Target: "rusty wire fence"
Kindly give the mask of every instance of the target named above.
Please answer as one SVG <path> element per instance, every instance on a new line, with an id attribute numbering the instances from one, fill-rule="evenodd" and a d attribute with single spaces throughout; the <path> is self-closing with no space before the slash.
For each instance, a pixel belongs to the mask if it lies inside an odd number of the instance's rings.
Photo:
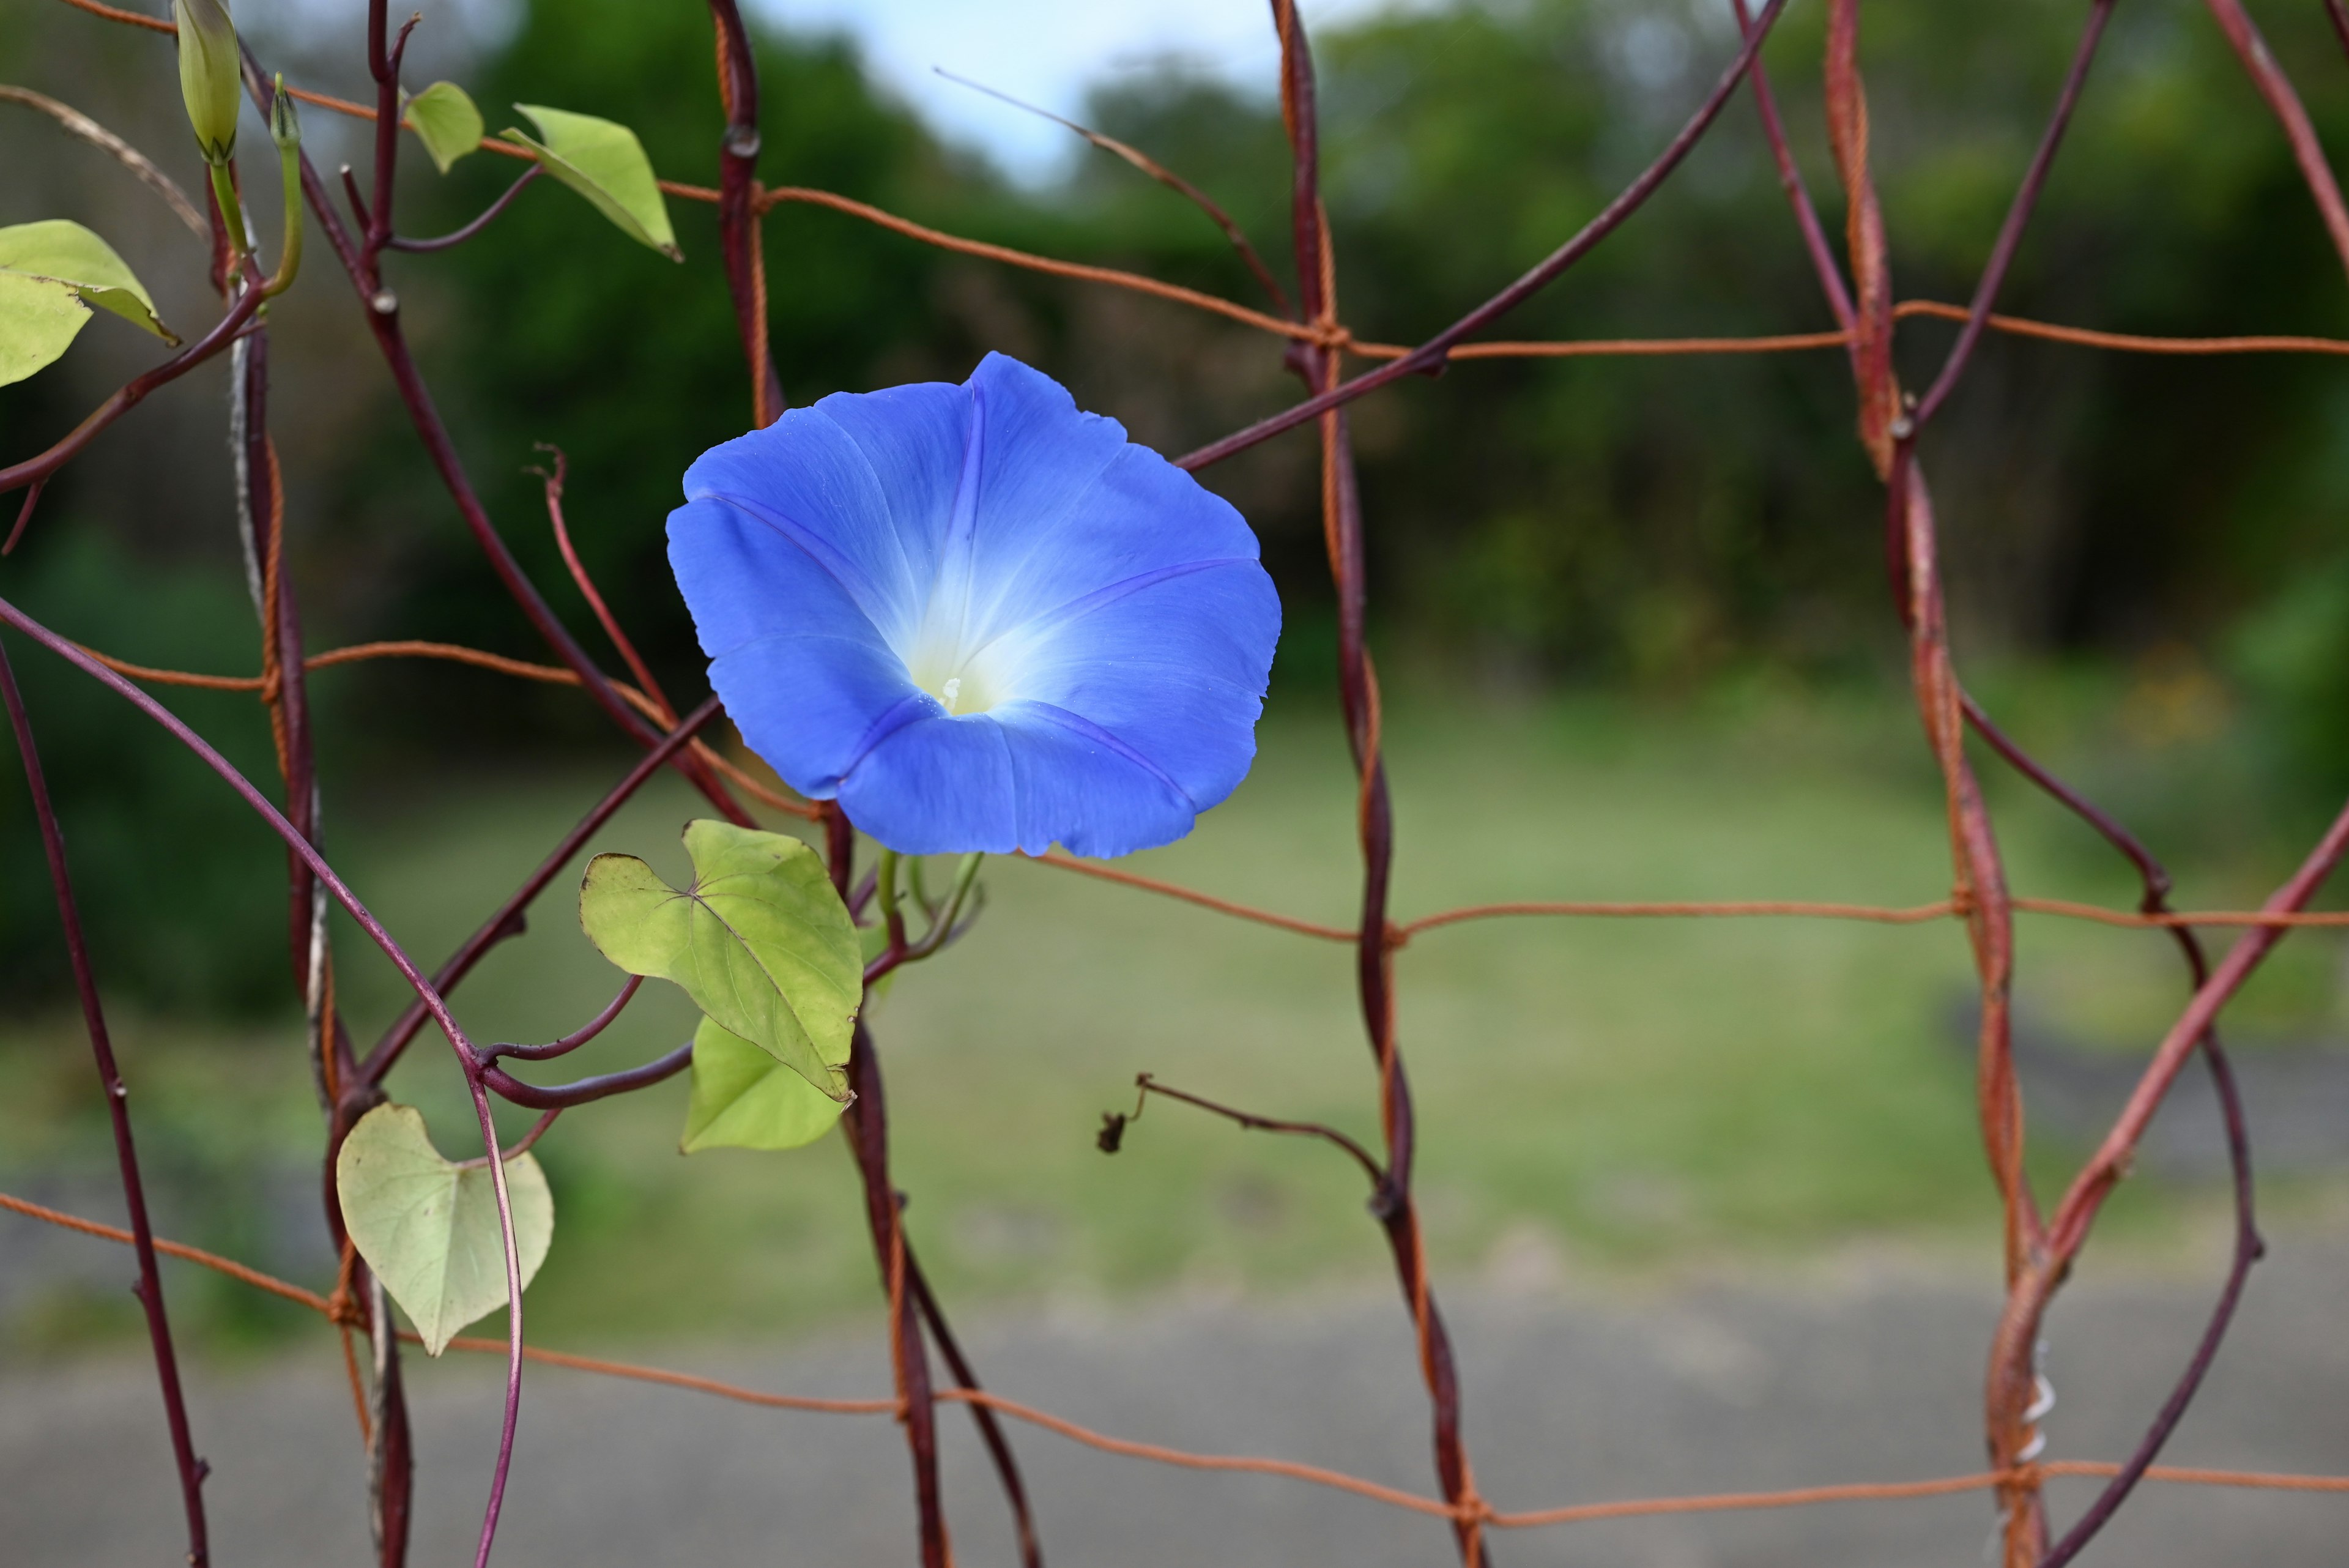
<path id="1" fill-rule="evenodd" d="M 1331 1128 L 1241 1112 L 1144 1078 L 1139 1086 L 1256 1128 L 1328 1139 L 1362 1168 L 1413 1325 L 1429 1403 L 1435 1490 L 1428 1495 L 1283 1459 L 1191 1453 L 1092 1430 L 982 1388 L 904 1235 L 890 1167 L 876 1047 L 859 1031 L 848 1122 L 885 1292 L 895 1386 L 885 1397 L 827 1399 L 773 1393 L 525 1344 L 517 1302 L 504 1339 L 454 1339 L 456 1348 L 508 1358 L 506 1422 L 477 1557 L 488 1561 L 503 1494 L 524 1362 L 632 1379 L 780 1409 L 895 1418 L 907 1436 L 925 1568 L 953 1561 L 938 1480 L 936 1407 L 960 1404 L 975 1417 L 1015 1519 L 1023 1562 L 1042 1562 L 1037 1521 L 1000 1417 L 1116 1454 L 1183 1468 L 1279 1476 L 1445 1520 L 1472 1568 L 1495 1532 L 1613 1518 L 1990 1492 L 1998 1500 L 2006 1568 L 2054 1568 L 2073 1559 L 2139 1482 L 2349 1493 L 2349 1478 L 2180 1469 L 2156 1461 L 2214 1356 L 2261 1245 L 2254 1220 L 2249 1132 L 2216 1024 L 2222 1008 L 2291 929 L 2349 925 L 2349 914 L 2307 909 L 2349 844 L 2348 808 L 2259 910 L 2173 911 L 2167 872 L 2130 831 L 2023 751 L 1966 691 L 1950 654 L 1933 509 L 1917 447 L 1988 331 L 2102 350 L 2168 355 L 2349 354 L 2349 340 L 2309 337 L 2147 337 L 2013 317 L 1992 309 L 2101 43 L 2115 0 L 2086 0 L 2078 48 L 1968 305 L 1897 299 L 1869 151 L 1858 0 L 1828 0 L 1824 72 L 1828 136 L 1847 216 L 1840 247 L 1819 220 L 1795 161 L 1759 55 L 1789 0 L 1733 0 L 1742 42 L 1708 93 L 1642 173 L 1547 258 L 1425 342 L 1407 348 L 1357 338 L 1339 306 L 1341 274 L 1319 192 L 1315 78 L 1308 38 L 1290 0 L 1270 6 L 1281 49 L 1280 104 L 1293 158 L 1294 304 L 1236 225 L 1197 190 L 1135 149 L 1093 138 L 1202 206 L 1229 234 L 1268 298 L 1263 309 L 1133 273 L 1058 260 L 943 233 L 844 196 L 759 182 L 758 79 L 736 0 L 709 0 L 723 104 L 716 187 L 662 181 L 668 196 L 716 205 L 757 426 L 785 407 L 769 345 L 760 217 L 784 203 L 823 204 L 926 244 L 1217 315 L 1277 340 L 1306 394 L 1288 409 L 1178 460 L 1194 472 L 1300 425 L 1318 434 L 1323 532 L 1337 596 L 1340 702 L 1359 784 L 1360 921 L 1333 927 L 1052 853 L 1044 864 L 1353 949 L 1363 1026 L 1379 1071 L 1380 1147 L 1368 1148 Z M 1772 1491 L 1506 1508 L 1482 1495 L 1462 1434 L 1454 1352 L 1431 1279 L 1413 1190 L 1414 1110 L 1395 1023 L 1393 955 L 1423 930 L 1462 920 L 1520 917 L 1823 919 L 1964 925 L 1979 981 L 1978 1092 L 1982 1143 L 2002 1201 L 2006 1303 L 1986 1358 L 1982 1412 L 1987 1464 L 1979 1473 Z M 1396 918 L 1387 907 L 1392 836 L 1375 668 L 1365 640 L 1364 539 L 1346 406 L 1399 379 L 1482 358 L 1686 355 L 1839 351 L 1853 370 L 1858 440 L 1885 486 L 1885 551 L 1923 732 L 1944 786 L 1952 872 L 1948 898 L 1914 908 L 1795 902 L 1509 902 Z M 559 659 L 536 665 L 456 645 L 401 640 L 307 653 L 283 553 L 283 494 L 266 415 L 268 328 L 212 223 L 222 321 L 181 355 L 124 388 L 51 451 L 0 471 L 0 492 L 26 491 L 10 545 L 32 521 L 43 484 L 128 407 L 207 358 L 234 355 L 241 516 L 261 572 L 260 673 L 233 677 L 138 667 L 70 642 L 0 599 L 0 618 L 173 730 L 266 818 L 290 847 L 295 961 L 327 1108 L 328 1160 L 406 1044 L 435 1020 L 461 1040 L 442 1000 L 612 814 L 651 777 L 675 767 L 733 821 L 755 822 L 743 798 L 819 828 L 837 888 L 857 908 L 853 826 L 833 805 L 778 794 L 698 736 L 719 711 L 715 698 L 683 714 L 661 693 L 565 544 L 574 578 L 636 680 L 601 671 L 522 573 L 479 501 L 410 353 L 378 260 L 395 248 L 388 187 L 399 151 L 401 29 L 371 0 L 366 41 L 375 106 L 293 88 L 304 101 L 374 124 L 376 192 L 347 222 L 315 168 L 300 171 L 313 221 L 346 273 L 420 440 L 494 569 Z M 400 954 L 310 843 L 318 803 L 305 684 L 308 670 L 376 658 L 439 658 L 582 690 L 647 753 L 429 981 Z M 2225 1117 L 2234 1193 L 2233 1258 L 2200 1341 L 2134 1452 L 2116 1459 L 2050 1458 L 2037 1425 L 2048 1403 L 2033 1359 L 2042 1319 L 2168 1090 L 2199 1053 Z M 1754 109 L 1836 329 L 1755 337 L 1506 342 L 1488 330 L 1587 255 L 1665 182 L 1743 89 Z M 2024 1122 L 2011 1048 L 2009 999 L 2018 911 L 2169 931 L 2195 985 L 2116 1122 L 2050 1209 L 2023 1177 Z M 386 1565 L 406 1560 L 411 1469 L 397 1326 L 327 1203 L 342 1268 L 324 1293 L 151 1234 L 120 1091 L 28 722 L 3 659 L 0 679 L 34 789 L 98 1062 L 109 1092 L 132 1225 L 124 1231 L 1 1194 L 10 1211 L 135 1247 L 188 1519 L 190 1561 L 207 1561 L 200 1459 L 179 1384 L 154 1257 L 181 1257 L 315 1311 L 338 1329 L 367 1457 L 376 1549 Z M 1977 753 L 2013 768 L 2094 827 L 2143 879 L 2134 910 L 2013 894 L 1974 769 Z M 2280 127 L 2346 270 L 2349 211 L 2297 94 L 2238 0 L 2205 4 Z M 282 778 L 281 808 L 141 691 L 139 682 L 254 691 L 267 707 Z M 338 1011 L 324 921 L 338 900 L 403 971 L 418 999 L 370 1053 L 357 1052 Z M 1901 385 L 1890 352 L 1897 323 L 1919 316 L 1962 324 L 1938 373 L 1920 391 Z M 2057 1532 L 2041 1499 L 2047 1479 L 2106 1478 L 2093 1504 Z M 170 21 L 85 0 L 67 2 L 108 22 L 171 34 Z M 267 75 L 247 51 L 245 85 L 265 107 Z M 2201 933 L 2230 927 L 2240 932 L 2214 961 Z M 2349 4 L 2323 1 L 2348 52 Z M 549 1111 L 616 1090 L 592 1079 Z M 152 183 L 161 175 L 119 142 L 111 150 Z M 531 150 L 490 140 L 485 150 L 528 161 Z M 1110 1116 L 1101 1136 L 1112 1147 L 1126 1117 Z M 560 538 L 559 480 L 547 496 Z"/>

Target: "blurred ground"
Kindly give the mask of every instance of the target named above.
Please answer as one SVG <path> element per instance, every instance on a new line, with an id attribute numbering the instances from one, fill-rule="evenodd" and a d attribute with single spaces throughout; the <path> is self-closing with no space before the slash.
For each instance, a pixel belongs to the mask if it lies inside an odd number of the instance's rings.
<path id="1" fill-rule="evenodd" d="M 1702 1277 L 1648 1290 L 1591 1289 L 1535 1266 L 1458 1290 L 1449 1303 L 1462 1356 L 1469 1434 L 1483 1490 L 1505 1507 L 1977 1471 L 1979 1374 L 1998 1303 L 1984 1271 L 1876 1247 L 1798 1267 Z M 533 1369 L 500 1561 L 512 1568 L 691 1563 L 892 1564 L 913 1552 L 902 1442 L 886 1419 L 756 1410 L 700 1396 Z M 1404 1314 L 1386 1295 L 1350 1289 L 1269 1304 L 1226 1302 L 991 1315 L 969 1335 L 982 1375 L 999 1390 L 1112 1434 L 1204 1450 L 1302 1459 L 1423 1492 L 1429 1485 L 1424 1419 Z M 1451 1551 L 1437 1522 L 1293 1481 L 1180 1471 L 1096 1453 L 1015 1424 L 1050 1561 L 1069 1563 L 1441 1564 Z M 16 1568 L 171 1562 L 179 1552 L 176 1496 L 148 1369 L 124 1356 L 74 1367 L 0 1375 L 0 1533 Z M 197 1436 L 212 1463 L 215 1561 L 263 1568 L 362 1561 L 366 1548 L 359 1450 L 330 1338 L 316 1330 L 298 1352 L 266 1368 L 196 1376 Z M 2177 1463 L 2349 1472 L 2349 1366 L 2339 1354 L 2339 1303 L 2349 1290 L 2349 1215 L 2279 1221 L 2228 1347 L 2168 1453 Z M 1500 1562 L 1682 1568 L 1812 1564 L 1971 1568 L 1992 1528 L 1988 1501 L 1971 1496 L 1568 1526 L 1501 1538 Z M 2120 1456 L 2189 1352 L 2220 1270 L 2217 1246 L 2157 1269 L 2090 1265 L 2054 1314 L 2047 1366 L 2060 1397 L 2049 1426 L 2055 1457 Z M 2084 1563 L 2146 1568 L 2338 1563 L 2349 1499 L 2147 1484 Z M 457 1357 L 413 1375 L 419 1451 L 418 1563 L 458 1562 L 471 1547 L 498 1421 L 495 1358 Z M 870 1332 L 797 1345 L 678 1349 L 668 1363 L 776 1390 L 854 1395 L 886 1390 L 887 1369 Z M 966 1422 L 946 1414 L 951 1515 L 964 1563 L 1013 1562 L 1003 1511 Z M 2086 1483 L 2061 1482 L 2059 1517 L 2083 1505 Z"/>

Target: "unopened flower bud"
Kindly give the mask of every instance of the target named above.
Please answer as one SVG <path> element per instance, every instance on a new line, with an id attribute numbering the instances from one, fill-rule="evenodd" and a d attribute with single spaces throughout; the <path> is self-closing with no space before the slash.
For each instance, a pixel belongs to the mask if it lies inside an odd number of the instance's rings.
<path id="1" fill-rule="evenodd" d="M 225 164 L 233 150 L 242 93 L 241 53 L 225 0 L 173 0 L 173 13 L 178 30 L 179 65 L 184 101 L 200 151 L 210 164 Z"/>
<path id="2" fill-rule="evenodd" d="M 292 153 L 298 151 L 300 144 L 300 130 L 295 101 L 285 87 L 281 73 L 275 79 L 275 88 L 271 108 L 270 125 L 272 138 L 281 153 Z"/>

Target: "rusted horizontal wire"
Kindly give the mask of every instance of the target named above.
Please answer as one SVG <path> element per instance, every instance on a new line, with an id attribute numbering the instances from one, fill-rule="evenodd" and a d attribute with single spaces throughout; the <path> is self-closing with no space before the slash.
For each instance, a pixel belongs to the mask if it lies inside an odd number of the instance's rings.
<path id="1" fill-rule="evenodd" d="M 1330 1488 L 1440 1519 L 1470 1516 L 1497 1528 L 1531 1529 L 1613 1518 L 1780 1508 L 1840 1501 L 1904 1500 L 1980 1490 L 2008 1483 L 2033 1484 L 2042 1477 L 2103 1477 L 2117 1473 L 2118 1465 L 2098 1461 L 2053 1461 L 1997 1472 L 1899 1482 L 1847 1483 L 1796 1489 L 1607 1501 L 1535 1511 L 1503 1511 L 1478 1501 L 1464 1508 L 1325 1468 L 1277 1459 L 1202 1454 L 1108 1436 L 1025 1404 L 983 1390 L 949 1389 L 937 1392 L 936 1400 L 981 1406 L 1103 1451 L 1191 1469 L 1275 1475 Z M 849 1399 L 780 1395 L 685 1373 L 525 1345 L 524 1357 L 540 1364 L 692 1391 L 760 1407 L 834 1414 L 888 1415 L 900 1408 L 893 1398 Z M 2146 1478 L 2176 1483 L 2323 1493 L 2349 1493 L 2349 1478 L 2155 1465 Z M 158 1238 L 157 1251 L 210 1269 L 331 1318 L 334 1309 L 328 1298 L 216 1253 Z M 130 1232 L 0 1192 L 0 1209 L 103 1240 L 131 1245 Z M 450 1348 L 503 1355 L 509 1347 L 501 1340 L 459 1335 Z M 401 1339 L 417 1344 L 418 1336 L 403 1331 Z"/>
<path id="2" fill-rule="evenodd" d="M 2244 335 L 2201 337 L 2168 337 L 2118 333 L 2072 327 L 1993 313 L 1987 317 L 1987 325 L 2002 332 L 2080 346 L 2120 351 L 2175 355 L 2216 355 L 2251 353 L 2298 352 L 2349 356 L 2349 340 L 2306 335 Z M 1939 301 L 1911 300 L 1895 305 L 1896 319 L 1925 316 L 1957 321 L 1967 319 L 1967 308 Z"/>
<path id="3" fill-rule="evenodd" d="M 766 189 L 761 199 L 762 212 L 782 203 L 815 204 L 836 210 L 936 246 L 1048 274 L 1113 285 L 1216 313 L 1261 330 L 1300 340 L 1317 340 L 1322 334 L 1318 328 L 1262 312 L 1211 295 L 1124 270 L 1064 261 L 944 233 L 848 197 L 818 189 L 783 186 Z"/>
<path id="4" fill-rule="evenodd" d="M 1513 358 L 1638 357 L 1785 352 L 1846 347 L 1851 337 L 1842 330 L 1795 334 L 1691 337 L 1526 340 L 1494 340 L 1463 343 L 1449 349 L 1445 358 L 1454 360 Z M 1376 359 L 1399 359 L 1413 350 L 1407 346 L 1360 341 L 1342 337 L 1340 346 L 1359 357 Z"/>
<path id="5" fill-rule="evenodd" d="M 1798 900 L 1690 901 L 1517 901 L 1486 904 L 1447 910 L 1394 926 L 1389 940 L 1397 947 L 1424 930 L 1470 920 L 1507 917 L 1638 918 L 1804 917 L 1909 925 L 1951 917 L 1958 907 L 1951 900 L 1905 908 Z"/>
<path id="6" fill-rule="evenodd" d="M 1473 920 L 1516 917 L 1653 919 L 1689 918 L 1815 918 L 1895 924 L 1924 923 L 1960 913 L 1954 900 L 1899 907 L 1800 900 L 1617 901 L 1507 901 L 1447 909 L 1389 927 L 1389 946 L 1400 947 L 1427 930 Z M 2011 901 L 2015 909 L 2127 928 L 2232 927 L 2349 928 L 2349 910 L 2278 913 L 2252 910 L 2180 911 L 2148 914 L 2069 900 L 2017 897 Z M 1356 941 L 1355 929 L 1293 917 L 1149 877 L 1090 863 L 1056 850 L 1021 858 L 1189 903 L 1232 917 L 1326 940 Z M 325 651 L 305 659 L 305 669 L 316 670 L 383 658 L 409 657 L 449 660 L 549 684 L 578 686 L 580 678 L 567 668 L 534 663 L 456 644 L 409 639 L 372 642 Z M 83 648 L 102 664 L 131 679 L 209 690 L 259 691 L 264 678 L 210 675 L 140 665 Z M 696 742 L 696 753 L 766 805 L 802 817 L 812 817 L 815 808 L 781 794 L 706 743 Z M 657 722 L 661 715 L 648 698 L 626 683 L 615 681 L 615 690 Z"/>
<path id="7" fill-rule="evenodd" d="M 1330 1469 L 1294 1461 L 1244 1456 L 1206 1455 L 1107 1436 L 1053 1415 L 983 1390 L 947 1389 L 936 1392 L 936 1400 L 982 1406 L 1103 1451 L 1193 1469 L 1278 1475 L 1346 1491 L 1413 1511 L 1443 1518 L 1454 1517 L 1455 1510 L 1441 1501 Z"/>
<path id="8" fill-rule="evenodd" d="M 153 1243 L 158 1251 L 210 1268 L 254 1287 L 326 1314 L 330 1310 L 326 1297 L 220 1255 L 158 1237 Z M 136 1242 L 132 1232 L 0 1192 L 0 1208 L 45 1222 L 124 1245 Z"/>
<path id="9" fill-rule="evenodd" d="M 543 1364 L 693 1390 L 768 1407 L 849 1414 L 891 1413 L 898 1407 L 890 1399 L 835 1399 L 768 1394 L 683 1373 L 525 1346 L 524 1357 Z M 329 1298 L 206 1250 L 159 1238 L 154 1242 L 158 1251 L 212 1270 L 331 1318 L 335 1310 Z M 131 1232 L 0 1192 L 0 1208 L 54 1225 L 124 1245 L 135 1242 Z M 452 1348 L 504 1355 L 509 1348 L 504 1341 L 460 1336 L 448 1342 Z M 421 1344 L 421 1336 L 403 1331 L 399 1337 L 409 1343 Z"/>
<path id="10" fill-rule="evenodd" d="M 1389 942 L 1398 946 L 1426 929 L 1469 920 L 1501 917 L 1651 918 L 1788 917 L 1842 919 L 1889 924 L 1917 924 L 1962 914 L 1962 906 L 1947 899 L 1930 904 L 1898 907 L 1794 900 L 1741 901 L 1516 901 L 1457 908 L 1394 926 Z M 2063 899 L 2015 897 L 2009 903 L 2020 911 L 2089 920 L 2116 927 L 2145 929 L 2213 927 L 2349 928 L 2349 911 L 2187 910 L 2152 914 Z M 1165 887 L 1133 878 L 1154 891 Z"/>
<path id="11" fill-rule="evenodd" d="M 99 0 L 67 0 L 67 4 L 105 19 L 175 36 L 177 31 L 175 24 L 170 20 L 99 3 Z"/>
<path id="12" fill-rule="evenodd" d="M 2010 901 L 2017 910 L 2084 919 L 2122 927 L 2165 929 L 2205 927 L 2349 928 L 2349 911 L 2271 912 L 2261 910 L 2211 910 L 2166 911 L 2156 914 L 2117 909 L 2070 900 L 2016 897 Z"/>
<path id="13" fill-rule="evenodd" d="M 2342 1477 L 2155 1465 L 2145 1470 L 2147 1478 L 2172 1483 L 2327 1493 L 2349 1493 L 2349 1477 Z M 2120 1472 L 2121 1465 L 2109 1461 L 2060 1460 L 2045 1461 L 2028 1468 L 2044 1476 L 2108 1478 Z"/>
<path id="14" fill-rule="evenodd" d="M 676 1371 L 560 1352 L 525 1345 L 523 1354 L 527 1360 L 588 1373 L 680 1388 L 761 1407 L 835 1414 L 894 1414 L 900 1408 L 897 1400 L 887 1398 L 836 1398 L 774 1394 Z M 457 1335 L 448 1342 L 449 1348 L 504 1356 L 510 1348 L 504 1340 Z M 400 1337 L 411 1343 L 421 1343 L 419 1336 L 403 1333 Z"/>
<path id="15" fill-rule="evenodd" d="M 415 639 L 377 641 L 325 651 L 305 659 L 305 670 L 316 670 L 383 658 L 426 658 L 457 662 L 547 684 L 580 686 L 580 677 L 568 668 L 517 659 L 461 645 Z M 267 678 L 222 676 L 149 667 L 122 660 L 77 643 L 78 648 L 116 672 L 134 680 L 206 690 L 259 691 L 264 689 Z M 698 738 L 690 743 L 695 755 L 771 808 L 812 821 L 817 814 L 815 807 L 780 793 Z M 658 725 L 669 722 L 668 716 L 648 696 L 625 681 L 612 680 L 612 688 L 640 712 Z"/>
<path id="16" fill-rule="evenodd" d="M 1175 884 L 1081 860 L 1056 849 L 1037 857 L 1021 854 L 1021 858 L 1184 901 L 1247 920 L 1329 940 L 1352 943 L 1358 935 L 1354 929 L 1307 920 L 1217 897 Z"/>

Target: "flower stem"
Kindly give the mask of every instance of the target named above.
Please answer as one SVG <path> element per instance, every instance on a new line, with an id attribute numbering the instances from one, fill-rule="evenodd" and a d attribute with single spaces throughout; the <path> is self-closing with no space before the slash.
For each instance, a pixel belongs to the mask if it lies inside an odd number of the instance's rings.
<path id="1" fill-rule="evenodd" d="M 303 202 L 300 180 L 300 156 L 298 143 L 281 151 L 281 169 L 285 209 L 284 239 L 279 266 L 264 286 L 264 297 L 275 297 L 293 285 L 301 266 L 304 237 Z"/>
<path id="2" fill-rule="evenodd" d="M 232 164 L 224 161 L 207 164 L 213 192 L 230 243 L 233 259 L 240 263 L 250 249 L 250 241 L 243 222 L 242 205 L 232 177 Z"/>
<path id="3" fill-rule="evenodd" d="M 888 953 L 893 957 L 902 959 L 908 948 L 905 921 L 898 894 L 897 874 L 900 857 L 896 852 L 885 846 L 880 851 L 877 874 L 877 898 L 889 939 Z"/>

